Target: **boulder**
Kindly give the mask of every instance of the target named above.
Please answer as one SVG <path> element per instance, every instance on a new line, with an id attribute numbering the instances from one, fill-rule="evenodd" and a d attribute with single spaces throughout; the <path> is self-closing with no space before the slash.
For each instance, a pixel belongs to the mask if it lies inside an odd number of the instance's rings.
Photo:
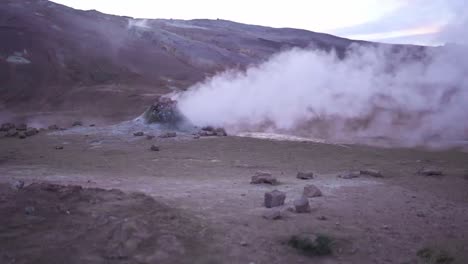
<path id="1" fill-rule="evenodd" d="M 17 126 L 16 129 L 16 130 L 21 131 L 26 131 L 27 129 L 27 125 L 25 124 L 21 124 Z"/>
<path id="2" fill-rule="evenodd" d="M 310 205 L 308 200 L 306 197 L 302 197 L 297 199 L 294 201 L 295 212 L 298 213 L 306 213 L 310 212 Z"/>
<path id="3" fill-rule="evenodd" d="M 339 175 L 338 177 L 340 178 L 347 179 L 351 179 L 359 177 L 361 173 L 360 171 L 349 171 L 351 172 L 346 172 Z"/>
<path id="4" fill-rule="evenodd" d="M 268 172 L 258 171 L 257 171 L 255 175 L 251 177 L 251 184 L 269 184 L 274 185 L 278 183 L 277 179 L 276 178 L 272 176 L 272 174 Z"/>
<path id="5" fill-rule="evenodd" d="M 142 131 L 133 133 L 134 136 L 139 137 L 144 136 L 144 132 L 140 132 Z"/>
<path id="6" fill-rule="evenodd" d="M 0 131 L 8 132 L 9 130 L 14 129 L 15 129 L 15 125 L 12 123 L 3 123 L 0 127 Z"/>
<path id="7" fill-rule="evenodd" d="M 217 133 L 213 131 L 205 131 L 203 130 L 201 131 L 197 134 L 201 137 L 210 137 L 217 136 Z"/>
<path id="8" fill-rule="evenodd" d="M 161 138 L 172 138 L 177 137 L 177 133 L 175 132 L 169 132 L 162 134 L 158 137 Z"/>
<path id="9" fill-rule="evenodd" d="M 224 128 L 217 128 L 215 131 L 216 135 L 220 137 L 226 136 L 228 135 Z"/>
<path id="10" fill-rule="evenodd" d="M 310 184 L 308 185 L 306 185 L 303 190 L 303 196 L 307 198 L 319 197 L 322 196 L 322 193 L 319 188 L 314 185 Z"/>
<path id="11" fill-rule="evenodd" d="M 266 194 L 264 196 L 264 201 L 265 207 L 270 208 L 276 207 L 284 205 L 286 194 L 283 192 L 276 190 L 273 191 L 264 193 Z"/>
<path id="12" fill-rule="evenodd" d="M 146 139 L 149 140 L 151 140 L 155 138 L 155 136 L 151 135 L 146 135 Z"/>
<path id="13" fill-rule="evenodd" d="M 360 171 L 361 176 L 362 175 L 366 175 L 374 177 L 383 177 L 382 173 L 378 170 L 372 169 L 364 169 Z"/>
<path id="14" fill-rule="evenodd" d="M 185 118 L 177 107 L 177 101 L 170 99 L 171 98 L 160 97 L 157 101 L 146 110 L 143 115 L 143 118 L 146 123 L 157 123 L 169 125 L 176 126 L 184 122 L 186 122 L 186 118 Z"/>
<path id="15" fill-rule="evenodd" d="M 309 180 L 314 178 L 314 173 L 312 172 L 298 172 L 296 177 L 299 179 L 304 180 Z"/>

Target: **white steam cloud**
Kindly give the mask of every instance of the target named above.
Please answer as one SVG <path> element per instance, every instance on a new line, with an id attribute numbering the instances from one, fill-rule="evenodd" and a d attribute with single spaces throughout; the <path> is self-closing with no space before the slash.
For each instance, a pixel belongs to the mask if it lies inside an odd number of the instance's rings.
<path id="1" fill-rule="evenodd" d="M 384 137 L 397 140 L 406 145 L 428 144 L 428 142 L 462 140 L 468 139 L 468 55 L 466 48 L 460 46 L 433 48 L 419 53 L 424 53 L 423 58 L 416 58 L 415 49 L 401 49 L 397 52 L 389 46 L 352 46 L 344 58 L 340 58 L 333 52 L 295 49 L 275 55 L 265 63 L 242 72 L 238 71 L 230 71 L 222 73 L 192 87 L 178 97 L 180 110 L 196 125 L 210 125 L 223 126 L 234 132 L 247 131 L 269 131 L 324 138 L 334 140 L 349 141 L 364 137 Z"/>

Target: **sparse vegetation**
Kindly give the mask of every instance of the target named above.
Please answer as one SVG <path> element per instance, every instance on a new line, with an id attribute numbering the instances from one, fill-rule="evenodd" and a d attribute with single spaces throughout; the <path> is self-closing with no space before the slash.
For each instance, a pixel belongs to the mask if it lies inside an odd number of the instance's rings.
<path id="1" fill-rule="evenodd" d="M 332 254 L 332 249 L 333 239 L 328 236 L 324 235 L 319 235 L 313 240 L 308 237 L 294 235 L 289 239 L 288 244 L 292 247 L 298 250 L 307 255 L 312 256 L 323 256 Z"/>
<path id="2" fill-rule="evenodd" d="M 436 250 L 432 248 L 426 247 L 421 249 L 417 252 L 417 256 L 421 258 L 424 262 L 424 263 L 431 264 L 449 264 L 453 263 L 455 259 L 447 252 L 443 250 Z"/>

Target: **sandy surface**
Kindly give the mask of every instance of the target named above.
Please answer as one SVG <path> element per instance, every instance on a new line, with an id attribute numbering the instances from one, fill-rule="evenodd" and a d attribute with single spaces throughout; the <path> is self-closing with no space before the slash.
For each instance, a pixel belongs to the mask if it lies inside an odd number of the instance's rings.
<path id="1" fill-rule="evenodd" d="M 425 263 L 417 255 L 418 250 L 426 247 L 446 251 L 456 260 L 452 263 L 468 263 L 468 154 L 455 150 L 392 149 L 353 145 L 338 145 L 310 142 L 228 137 L 194 139 L 188 133 L 169 139 L 134 137 L 136 130 L 128 126 L 79 128 L 58 133 L 44 133 L 24 140 L 0 137 L 0 212 L 2 217 L 0 231 L 0 260 L 4 263 L 86 263 L 143 263 Z M 285 243 L 293 234 L 326 234 L 334 239 L 333 255 L 325 257 L 307 257 Z M 285 217 L 280 220 L 266 220 L 262 216 L 267 210 L 263 205 L 264 192 L 276 189 L 286 192 Z M 314 184 L 323 191 L 323 197 L 309 199 L 313 211 L 306 214 L 297 214 L 286 210 L 301 193 L 305 184 Z M 64 199 L 59 193 L 31 183 L 49 183 L 80 186 L 84 188 Z M 250 178 L 257 170 L 270 171 L 281 183 L 276 186 L 250 184 Z M 382 171 L 384 178 L 364 176 L 352 179 L 337 178 L 342 171 L 372 168 Z M 423 167 L 439 168 L 445 176 L 431 177 L 415 174 Z M 296 179 L 297 171 L 313 171 L 319 175 L 308 181 Z M 7 186 L 16 180 L 26 181 L 26 188 L 16 191 Z M 130 229 L 117 224 L 126 219 L 134 219 L 141 215 L 142 223 L 132 222 Z M 108 228 L 99 228 L 99 220 L 111 217 Z M 175 215 L 183 220 L 171 224 L 166 215 Z M 115 244 L 136 241 L 123 251 Z M 46 210 L 58 204 L 73 210 Z M 58 246 L 64 243 L 71 248 L 66 255 Z M 148 150 L 152 144 L 160 146 L 161 151 L 155 152 Z M 97 199 L 103 202 L 85 207 L 86 202 Z M 99 242 L 96 250 L 83 240 Z M 26 207 L 34 207 L 34 212 L 25 214 Z M 55 146 L 64 146 L 58 151 Z"/>

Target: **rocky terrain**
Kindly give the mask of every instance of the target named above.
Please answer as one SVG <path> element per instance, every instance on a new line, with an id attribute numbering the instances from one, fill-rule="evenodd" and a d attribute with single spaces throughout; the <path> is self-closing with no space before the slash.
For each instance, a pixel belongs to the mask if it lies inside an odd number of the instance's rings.
<path id="1" fill-rule="evenodd" d="M 346 49 L 354 43 L 376 45 L 303 30 L 254 26 L 222 20 L 135 19 L 73 9 L 44 0 L 4 0 L 0 6 L 0 178 L 0 263 L 132 263 L 256 263 L 373 263 L 468 264 L 468 155 L 466 149 L 383 148 L 354 144 L 342 144 L 272 133 L 245 132 L 234 135 L 219 127 L 196 127 L 185 123 L 173 100 L 160 98 L 165 94 L 184 90 L 201 80 L 227 69 L 242 69 L 262 62 L 276 52 L 296 47 L 336 51 L 340 58 L 346 55 Z M 408 59 L 418 59 L 425 47 L 394 45 L 391 49 L 408 49 Z"/>

